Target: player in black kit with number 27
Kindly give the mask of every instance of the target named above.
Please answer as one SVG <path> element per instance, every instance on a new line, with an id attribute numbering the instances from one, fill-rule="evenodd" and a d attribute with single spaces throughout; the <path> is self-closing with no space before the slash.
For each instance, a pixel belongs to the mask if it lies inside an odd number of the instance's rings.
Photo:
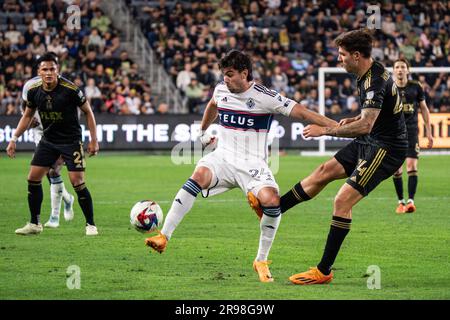
<path id="1" fill-rule="evenodd" d="M 28 203 L 32 220 L 23 227 L 16 230 L 16 234 L 23 235 L 39 234 L 44 230 L 40 220 L 40 213 L 43 196 L 41 181 L 55 161 L 61 156 L 65 162 L 69 173 L 70 180 L 77 194 L 79 204 L 86 219 L 86 235 L 92 236 L 99 234 L 93 219 L 93 202 L 89 191 L 85 185 L 84 179 L 85 159 L 82 141 L 82 134 L 78 116 L 78 108 L 86 115 L 87 123 L 90 133 L 90 140 L 87 150 L 90 156 L 97 155 L 99 148 L 96 133 L 96 123 L 92 110 L 83 93 L 78 87 L 58 74 L 58 63 L 54 55 L 46 53 L 37 61 L 38 73 L 42 80 L 30 87 L 27 96 L 27 104 L 22 117 L 7 148 L 8 157 L 14 158 L 17 140 L 29 126 L 37 109 L 43 126 L 43 136 L 38 145 L 34 154 L 28 176 Z"/>

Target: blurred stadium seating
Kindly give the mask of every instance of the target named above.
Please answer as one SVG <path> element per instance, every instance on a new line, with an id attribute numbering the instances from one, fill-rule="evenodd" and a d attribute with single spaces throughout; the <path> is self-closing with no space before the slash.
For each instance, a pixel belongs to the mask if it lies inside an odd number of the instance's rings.
<path id="1" fill-rule="evenodd" d="M 365 26 L 367 3 L 349 0 L 312 2 L 292 0 L 254 1 L 221 0 L 201 1 L 167 1 L 125 0 L 133 15 L 165 69 L 184 97 L 187 108 L 191 113 L 201 113 L 216 83 L 221 76 L 216 63 L 224 53 L 233 48 L 244 50 L 251 55 L 255 63 L 254 76 L 257 81 L 317 110 L 317 67 L 337 65 L 337 52 L 332 40 L 342 32 Z M 61 59 L 62 73 L 84 88 L 96 112 L 122 114 L 157 113 L 158 97 L 152 94 L 152 84 L 145 81 L 139 73 L 137 66 L 128 56 L 126 48 L 121 45 L 119 34 L 111 25 L 111 17 L 105 16 L 99 9 L 99 1 L 76 1 L 82 8 L 82 30 L 75 32 L 68 31 L 64 24 L 66 3 L 60 0 L 50 1 L 0 0 L 0 68 L 0 114 L 15 114 L 19 112 L 20 91 L 24 81 L 32 76 L 31 67 L 38 54 L 45 50 L 57 51 Z M 388 66 L 399 56 L 410 60 L 412 66 L 450 66 L 450 1 L 428 2 L 412 0 L 406 3 L 386 3 L 381 7 L 382 22 L 374 43 L 373 57 Z M 347 75 L 328 75 L 326 83 L 326 111 L 330 114 L 350 113 L 359 110 L 351 78 Z M 450 79 L 447 73 L 419 75 L 419 80 L 423 83 L 431 112 L 450 112 Z"/>

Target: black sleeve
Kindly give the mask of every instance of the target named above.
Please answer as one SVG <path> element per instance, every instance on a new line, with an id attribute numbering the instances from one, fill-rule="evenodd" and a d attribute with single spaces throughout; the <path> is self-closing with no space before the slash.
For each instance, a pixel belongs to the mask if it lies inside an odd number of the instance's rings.
<path id="1" fill-rule="evenodd" d="M 27 101 L 23 101 L 23 105 L 24 109 L 23 109 L 24 111 L 26 106 L 27 107 L 32 109 L 36 109 L 36 107 L 37 107 L 34 101 L 35 91 L 36 90 L 30 89 L 32 90 L 28 90 L 27 95 Z"/>
<path id="2" fill-rule="evenodd" d="M 81 107 L 86 101 L 86 98 L 83 92 L 80 88 L 77 88 L 76 93 L 76 101 L 77 107 Z"/>
<path id="3" fill-rule="evenodd" d="M 365 100 L 361 102 L 361 108 L 376 108 L 381 109 L 382 107 L 386 89 L 386 80 L 379 76 L 378 76 L 364 80 L 364 85 L 369 87 L 365 91 Z"/>
<path id="4" fill-rule="evenodd" d="M 419 83 L 421 82 L 417 82 L 417 98 L 419 102 L 420 102 L 425 100 L 425 96 L 423 88 L 421 84 Z"/>

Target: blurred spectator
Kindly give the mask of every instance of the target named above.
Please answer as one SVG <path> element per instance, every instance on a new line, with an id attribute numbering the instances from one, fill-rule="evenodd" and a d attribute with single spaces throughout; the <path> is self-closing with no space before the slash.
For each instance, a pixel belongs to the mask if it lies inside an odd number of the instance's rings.
<path id="1" fill-rule="evenodd" d="M 196 77 L 192 77 L 189 85 L 186 87 L 185 92 L 187 100 L 187 104 L 189 111 L 189 113 L 197 113 L 199 104 L 200 104 L 205 102 L 204 85 L 198 81 Z"/>
<path id="2" fill-rule="evenodd" d="M 103 33 L 107 32 L 111 22 L 108 16 L 104 15 L 102 11 L 100 9 L 96 9 L 94 13 L 94 17 L 90 22 L 90 27 L 94 29 L 94 28 L 98 29 L 101 33 Z"/>
<path id="3" fill-rule="evenodd" d="M 129 92 L 128 96 L 126 96 L 125 100 L 127 107 L 124 112 L 126 114 L 131 114 L 138 115 L 140 114 L 141 106 L 141 101 L 139 97 L 137 96 L 136 91 L 135 89 L 131 89 Z"/>
<path id="4" fill-rule="evenodd" d="M 44 12 L 40 12 L 36 15 L 38 16 L 32 20 L 32 27 L 34 32 L 40 34 L 47 28 L 47 21 L 44 16 Z"/>
<path id="5" fill-rule="evenodd" d="M 158 106 L 156 113 L 156 114 L 163 115 L 168 113 L 169 109 L 169 107 L 167 103 L 160 103 Z"/>
<path id="6" fill-rule="evenodd" d="M 102 104 L 103 106 L 102 95 L 100 90 L 96 85 L 95 81 L 92 77 L 87 80 L 87 85 L 84 89 L 84 92 L 87 99 L 92 107 L 93 111 L 97 113 L 101 113 L 102 111 Z"/>
<path id="7" fill-rule="evenodd" d="M 176 80 L 176 86 L 184 93 L 185 93 L 187 86 L 191 83 L 191 79 L 197 76 L 195 74 L 192 70 L 192 66 L 190 63 L 186 63 L 183 70 L 178 73 Z"/>
<path id="8" fill-rule="evenodd" d="M 35 35 L 33 39 L 33 42 L 28 45 L 28 51 L 32 53 L 32 55 L 37 57 L 37 58 L 44 54 L 46 50 L 45 45 L 41 42 L 41 38 L 39 35 Z"/>
<path id="9" fill-rule="evenodd" d="M 9 39 L 12 46 L 18 44 L 21 33 L 18 31 L 17 30 L 15 25 L 11 23 L 8 26 L 8 30 L 9 31 L 5 32 L 5 38 Z"/>
<path id="10" fill-rule="evenodd" d="M 156 113 L 153 107 L 153 103 L 151 95 L 149 93 L 145 92 L 143 95 L 143 99 L 140 111 L 141 111 L 142 114 L 146 114 L 147 115 Z"/>

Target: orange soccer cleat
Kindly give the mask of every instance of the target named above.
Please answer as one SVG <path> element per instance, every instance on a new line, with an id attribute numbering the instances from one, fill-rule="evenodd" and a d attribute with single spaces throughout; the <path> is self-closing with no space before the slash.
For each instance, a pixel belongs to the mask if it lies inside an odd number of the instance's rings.
<path id="1" fill-rule="evenodd" d="M 416 211 L 416 208 L 413 201 L 408 201 L 407 205 L 406 203 L 405 212 L 408 213 L 412 213 Z"/>
<path id="2" fill-rule="evenodd" d="M 247 193 L 247 199 L 250 206 L 253 209 L 257 216 L 259 220 L 261 220 L 263 215 L 263 211 L 259 202 L 259 201 L 255 195 L 254 195 L 251 191 Z"/>
<path id="3" fill-rule="evenodd" d="M 332 271 L 329 275 L 325 275 L 316 267 L 311 267 L 308 271 L 301 273 L 292 275 L 289 279 L 291 282 L 297 285 L 301 285 L 322 284 L 327 284 L 331 282 L 333 278 L 333 274 Z"/>
<path id="4" fill-rule="evenodd" d="M 399 214 L 404 214 L 406 211 L 405 212 L 406 208 L 406 207 L 404 203 L 403 202 L 399 202 L 398 207 L 397 205 L 396 213 Z"/>
<path id="5" fill-rule="evenodd" d="M 274 280 L 272 276 L 268 266 L 271 262 L 272 261 L 254 261 L 253 264 L 253 268 L 258 274 L 259 278 L 261 282 L 273 282 Z"/>
<path id="6" fill-rule="evenodd" d="M 168 241 L 165 235 L 163 234 L 158 230 L 158 235 L 151 237 L 145 239 L 145 244 L 153 249 L 158 252 L 161 253 L 166 249 L 167 243 Z"/>

